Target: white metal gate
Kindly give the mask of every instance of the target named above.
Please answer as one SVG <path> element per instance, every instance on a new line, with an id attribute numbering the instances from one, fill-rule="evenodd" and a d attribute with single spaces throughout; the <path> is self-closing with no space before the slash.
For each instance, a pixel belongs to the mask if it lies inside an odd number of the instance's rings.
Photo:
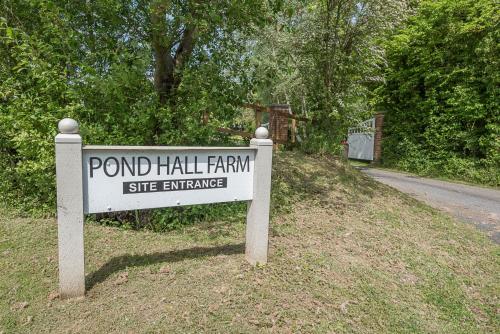
<path id="1" fill-rule="evenodd" d="M 348 146 L 349 144 L 348 158 L 363 160 L 367 160 L 372 161 L 374 158 L 375 125 L 375 118 L 373 118 L 360 123 L 357 127 L 353 127 L 348 129 Z"/>

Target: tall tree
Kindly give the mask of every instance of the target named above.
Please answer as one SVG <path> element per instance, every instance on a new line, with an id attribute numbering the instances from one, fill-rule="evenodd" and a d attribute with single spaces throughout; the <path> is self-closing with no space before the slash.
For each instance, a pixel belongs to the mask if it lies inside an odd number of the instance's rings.
<path id="1" fill-rule="evenodd" d="M 346 127 L 367 116 L 373 111 L 369 103 L 371 87 L 382 82 L 385 57 L 381 41 L 410 14 L 411 8 L 409 2 L 398 0 L 327 0 L 305 1 L 298 0 L 288 2 L 287 6 L 276 15 L 273 27 L 268 26 L 264 33 L 255 37 L 254 58 L 254 70 L 259 94 L 265 99 L 271 102 L 290 102 L 295 111 L 307 111 L 316 121 L 312 130 L 309 143 L 321 150 L 328 150 L 338 145 Z"/>
<path id="2" fill-rule="evenodd" d="M 224 47 L 233 48 L 235 44 L 231 44 L 240 36 L 255 28 L 259 24 L 266 23 L 263 19 L 268 11 L 267 2 L 261 0 L 229 1 L 178 0 L 180 1 L 153 1 L 150 8 L 150 23 L 151 43 L 154 55 L 154 81 L 159 100 L 160 106 L 167 107 L 172 115 L 172 126 L 176 128 L 181 126 L 183 115 L 177 108 L 179 88 L 188 67 L 198 67 L 221 51 L 229 54 L 233 51 Z M 153 121 L 156 135 L 160 136 L 159 118 Z M 193 56 L 201 56 L 194 60 Z"/>

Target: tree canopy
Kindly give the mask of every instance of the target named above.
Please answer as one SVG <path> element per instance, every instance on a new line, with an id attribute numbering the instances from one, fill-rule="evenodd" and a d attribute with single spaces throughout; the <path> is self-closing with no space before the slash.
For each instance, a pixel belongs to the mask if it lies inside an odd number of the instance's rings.
<path id="1" fill-rule="evenodd" d="M 338 152 L 347 128 L 369 116 L 377 109 L 387 110 L 386 162 L 405 168 L 409 166 L 429 166 L 426 161 L 456 161 L 458 166 L 469 166 L 464 161 L 494 169 L 498 160 L 498 39 L 498 17 L 493 0 L 428 1 L 396 0 L 229 0 L 213 1 L 191 0 L 104 0 L 71 2 L 60 0 L 0 0 L 2 11 L 0 15 L 0 190 L 3 197 L 52 213 L 54 200 L 54 159 L 53 138 L 57 131 L 57 120 L 71 116 L 80 122 L 84 141 L 96 144 L 152 145 L 229 143 L 232 139 L 214 130 L 245 120 L 242 106 L 246 103 L 288 103 L 295 113 L 313 119 L 299 145 L 302 150 L 318 152 Z M 428 157 L 420 163 L 412 157 Z M 211 122 L 203 121 L 208 113 Z"/>

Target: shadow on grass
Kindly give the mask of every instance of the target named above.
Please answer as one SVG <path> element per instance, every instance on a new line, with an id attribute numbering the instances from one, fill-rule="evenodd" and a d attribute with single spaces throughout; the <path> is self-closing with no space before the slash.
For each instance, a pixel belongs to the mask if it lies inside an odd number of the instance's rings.
<path id="1" fill-rule="evenodd" d="M 221 255 L 231 255 L 244 253 L 244 243 L 211 247 L 197 247 L 167 252 L 156 252 L 151 254 L 135 255 L 122 255 L 113 258 L 96 271 L 86 277 L 86 289 L 89 290 L 95 286 L 95 285 L 104 281 L 115 272 L 121 271 L 129 267 L 139 267 L 166 262 L 170 263 L 182 261 L 188 259 L 193 259 Z"/>

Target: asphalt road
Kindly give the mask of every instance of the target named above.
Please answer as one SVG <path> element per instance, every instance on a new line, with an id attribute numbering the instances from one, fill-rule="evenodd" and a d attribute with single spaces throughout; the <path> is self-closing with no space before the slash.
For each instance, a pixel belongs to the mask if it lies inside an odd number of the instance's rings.
<path id="1" fill-rule="evenodd" d="M 445 211 L 462 220 L 473 224 L 479 229 L 483 231 L 494 241 L 500 245 L 500 191 L 496 190 L 460 184 L 419 177 L 402 173 L 395 172 L 371 168 L 358 168 L 375 179 L 380 182 L 386 184 L 403 192 L 434 207 Z"/>

